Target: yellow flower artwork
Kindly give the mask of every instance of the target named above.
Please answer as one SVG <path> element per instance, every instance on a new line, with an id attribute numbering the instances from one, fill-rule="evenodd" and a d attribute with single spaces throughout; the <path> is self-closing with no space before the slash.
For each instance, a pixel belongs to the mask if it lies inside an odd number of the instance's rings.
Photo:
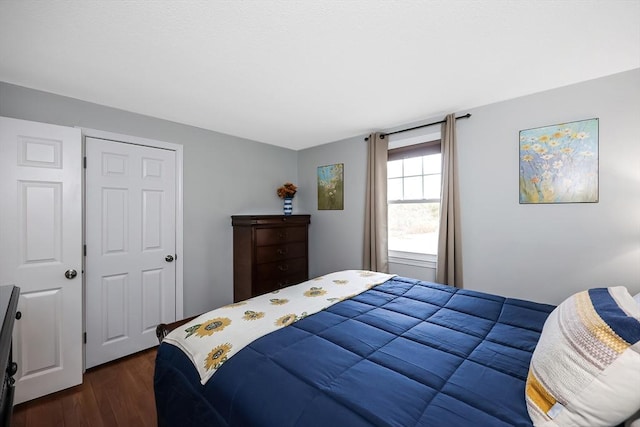
<path id="1" fill-rule="evenodd" d="M 599 120 L 595 118 L 590 119 L 531 129 L 520 131 L 519 151 L 520 157 L 519 197 L 521 204 L 564 203 L 598 202 L 598 168 Z"/>

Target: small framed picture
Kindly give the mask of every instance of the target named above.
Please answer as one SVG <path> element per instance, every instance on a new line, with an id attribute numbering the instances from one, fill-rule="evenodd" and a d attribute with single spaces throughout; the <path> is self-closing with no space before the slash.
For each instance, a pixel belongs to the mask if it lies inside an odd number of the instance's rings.
<path id="1" fill-rule="evenodd" d="M 317 176 L 318 206 L 318 210 L 344 210 L 344 178 L 343 174 L 344 168 L 344 164 L 332 164 L 334 165 L 321 166 L 317 168 Z"/>

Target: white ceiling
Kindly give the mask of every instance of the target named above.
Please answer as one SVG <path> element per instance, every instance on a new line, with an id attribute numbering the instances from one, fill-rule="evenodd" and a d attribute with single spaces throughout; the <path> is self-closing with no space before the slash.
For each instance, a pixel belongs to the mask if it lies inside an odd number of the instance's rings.
<path id="1" fill-rule="evenodd" d="M 454 0 L 377 0 L 147 1 L 49 1 L 0 0 L 0 80 L 7 82 L 297 150 L 458 111 L 640 67 L 640 0 L 566 0 L 562 1 Z"/>

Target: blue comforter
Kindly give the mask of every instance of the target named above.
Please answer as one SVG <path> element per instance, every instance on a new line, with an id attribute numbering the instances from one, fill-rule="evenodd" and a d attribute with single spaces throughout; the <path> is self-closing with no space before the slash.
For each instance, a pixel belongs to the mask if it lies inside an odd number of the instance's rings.
<path id="1" fill-rule="evenodd" d="M 254 341 L 225 363 L 203 387 L 192 364 L 178 348 L 168 344 L 159 346 L 156 362 L 155 389 L 159 425 L 164 426 L 404 426 L 531 426 L 524 399 L 524 389 L 530 359 L 545 321 L 553 306 L 507 298 L 404 278 L 397 277 L 375 288 Z"/>

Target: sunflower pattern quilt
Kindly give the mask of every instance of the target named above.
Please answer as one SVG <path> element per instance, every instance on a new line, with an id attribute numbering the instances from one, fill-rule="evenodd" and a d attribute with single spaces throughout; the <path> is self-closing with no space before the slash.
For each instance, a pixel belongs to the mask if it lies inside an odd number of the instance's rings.
<path id="1" fill-rule="evenodd" d="M 164 338 L 164 342 L 178 347 L 186 354 L 197 369 L 202 385 L 231 357 L 253 341 L 271 332 L 291 324 L 305 317 L 320 311 L 338 302 L 350 298 L 387 281 L 395 275 L 369 271 L 353 270 L 346 270 L 319 277 L 296 285 L 219 308 L 202 315 L 172 332 Z"/>

